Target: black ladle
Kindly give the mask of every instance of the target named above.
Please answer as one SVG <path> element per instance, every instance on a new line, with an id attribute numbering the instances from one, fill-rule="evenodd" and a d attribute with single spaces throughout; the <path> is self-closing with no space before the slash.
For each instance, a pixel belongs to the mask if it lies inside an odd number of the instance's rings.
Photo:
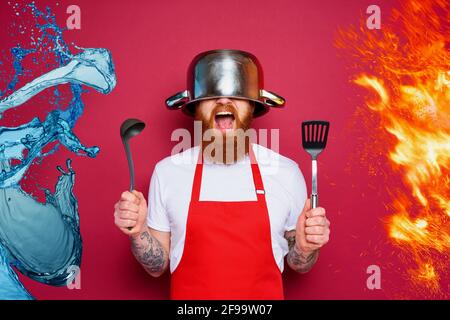
<path id="1" fill-rule="evenodd" d="M 137 135 L 145 128 L 145 124 L 143 121 L 136 119 L 126 119 L 122 124 L 120 128 L 120 134 L 125 150 L 127 158 L 129 170 L 130 178 L 130 192 L 134 190 L 134 183 L 135 179 L 134 174 L 134 166 L 131 152 L 129 144 L 129 139 Z M 129 227 L 128 229 L 130 230 L 133 228 Z"/>

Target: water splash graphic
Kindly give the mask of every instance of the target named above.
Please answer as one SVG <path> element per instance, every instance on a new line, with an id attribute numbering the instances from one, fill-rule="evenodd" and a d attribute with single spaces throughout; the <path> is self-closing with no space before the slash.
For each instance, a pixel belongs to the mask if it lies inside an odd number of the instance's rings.
<path id="1" fill-rule="evenodd" d="M 68 270 L 72 266 L 81 264 L 82 243 L 79 227 L 78 203 L 73 191 L 75 175 L 69 158 L 66 163 L 66 168 L 56 166 L 60 174 L 53 193 L 48 189 L 44 189 L 46 202 L 41 203 L 23 190 L 20 184 L 31 165 L 43 162 L 44 158 L 58 151 L 60 146 L 64 146 L 73 153 L 94 158 L 100 150 L 97 146 L 88 147 L 82 144 L 72 130 L 85 109 L 81 98 L 86 86 L 105 94 L 111 92 L 117 83 L 110 51 L 100 48 L 76 48 L 82 51 L 72 55 L 63 38 L 63 29 L 57 25 L 55 17 L 48 6 L 45 12 L 40 11 L 33 2 L 21 9 L 17 3 L 12 6 L 17 15 L 30 11 L 34 21 L 34 26 L 29 47 L 18 45 L 10 50 L 14 72 L 4 91 L 0 91 L 0 116 L 9 109 L 17 108 L 46 89 L 53 87 L 54 102 L 49 102 L 56 109 L 49 112 L 43 121 L 35 116 L 30 122 L 14 127 L 0 127 L 0 299 L 32 299 L 15 274 L 13 267 L 29 277 L 40 282 L 57 286 L 65 285 L 74 275 Z M 17 89 L 23 74 L 34 74 L 23 67 L 24 60 L 29 59 L 36 65 L 40 62 L 48 67 L 48 58 L 52 58 L 54 62 L 49 71 L 39 76 Z M 69 83 L 71 99 L 67 106 L 62 105 L 61 93 L 57 86 Z M 52 143 L 56 143 L 50 150 L 44 153 L 44 148 Z M 0 66 L 6 64 L 0 61 Z"/>

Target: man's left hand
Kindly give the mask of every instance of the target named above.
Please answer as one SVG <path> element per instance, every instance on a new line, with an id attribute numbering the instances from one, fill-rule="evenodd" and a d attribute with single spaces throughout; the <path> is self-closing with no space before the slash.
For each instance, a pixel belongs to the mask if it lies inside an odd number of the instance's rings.
<path id="1" fill-rule="evenodd" d="M 320 207 L 314 208 L 312 210 L 310 199 L 307 199 L 303 210 L 297 222 L 296 233 L 296 244 L 300 250 L 302 252 L 306 254 L 310 253 L 319 249 L 329 241 L 330 231 L 330 222 L 326 217 L 326 212 L 324 208 Z"/>

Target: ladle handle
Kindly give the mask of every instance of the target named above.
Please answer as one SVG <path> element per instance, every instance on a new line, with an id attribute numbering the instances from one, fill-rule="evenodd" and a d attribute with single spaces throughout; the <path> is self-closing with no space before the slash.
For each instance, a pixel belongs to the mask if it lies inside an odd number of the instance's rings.
<path id="1" fill-rule="evenodd" d="M 124 144 L 126 154 L 128 163 L 130 179 L 130 189 L 129 187 L 130 192 L 134 190 L 134 166 L 132 156 L 129 145 L 128 141 L 125 141 Z"/>
<path id="2" fill-rule="evenodd" d="M 128 140 L 123 140 L 123 144 L 124 146 L 127 159 L 128 163 L 130 179 L 130 191 L 131 193 L 134 189 L 134 166 L 130 148 L 129 145 Z M 132 227 L 128 227 L 127 229 L 132 231 Z"/>

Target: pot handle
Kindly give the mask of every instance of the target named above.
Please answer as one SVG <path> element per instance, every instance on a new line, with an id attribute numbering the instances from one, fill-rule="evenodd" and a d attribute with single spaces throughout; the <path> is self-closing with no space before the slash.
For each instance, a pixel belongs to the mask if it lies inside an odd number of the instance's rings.
<path id="1" fill-rule="evenodd" d="M 272 107 L 283 107 L 285 103 L 285 99 L 282 97 L 272 92 L 262 89 L 260 91 L 260 96 L 264 99 L 264 103 L 269 106 Z"/>
<path id="2" fill-rule="evenodd" d="M 167 98 L 165 102 L 168 109 L 175 110 L 180 109 L 185 103 L 189 102 L 190 98 L 189 97 L 189 92 L 190 91 L 186 90 L 177 93 L 168 98 Z"/>

